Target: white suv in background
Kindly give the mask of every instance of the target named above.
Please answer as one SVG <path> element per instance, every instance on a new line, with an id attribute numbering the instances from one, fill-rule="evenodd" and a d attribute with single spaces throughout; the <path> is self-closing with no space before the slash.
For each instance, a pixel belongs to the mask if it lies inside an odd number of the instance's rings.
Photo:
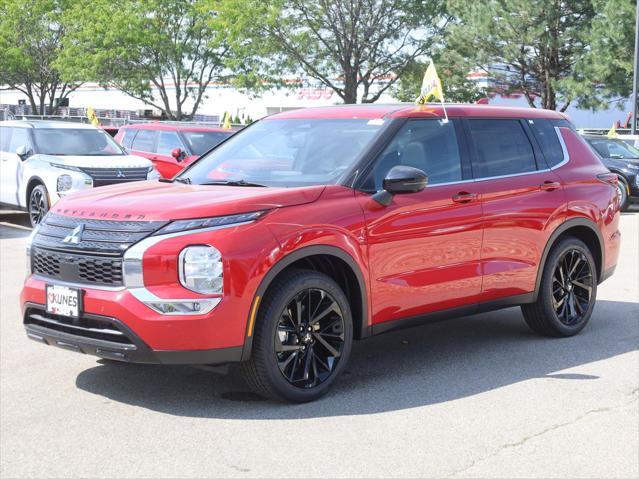
<path id="1" fill-rule="evenodd" d="M 106 132 L 91 125 L 63 121 L 20 120 L 0 122 L 0 205 L 28 211 L 32 225 L 38 224 L 51 206 L 61 197 L 82 189 L 126 182 L 159 178 L 150 160 L 137 156 L 128 155 Z"/>

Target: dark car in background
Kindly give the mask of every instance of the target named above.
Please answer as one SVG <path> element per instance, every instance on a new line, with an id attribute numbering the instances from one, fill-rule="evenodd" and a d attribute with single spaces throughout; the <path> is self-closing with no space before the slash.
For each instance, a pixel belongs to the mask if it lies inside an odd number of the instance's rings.
<path id="1" fill-rule="evenodd" d="M 184 168 L 203 154 L 233 134 L 233 131 L 215 127 L 191 125 L 180 125 L 156 123 L 147 123 L 134 125 L 126 125 L 120 128 L 115 138 L 126 150 L 134 154 L 150 159 L 163 178 L 172 178 Z"/>
<path id="2" fill-rule="evenodd" d="M 608 138 L 603 136 L 590 135 L 585 137 L 586 141 L 590 144 L 599 156 L 606 167 L 618 176 L 618 185 L 617 185 L 621 200 L 622 210 L 626 210 L 632 202 L 639 202 L 639 149 L 619 139 Z"/>

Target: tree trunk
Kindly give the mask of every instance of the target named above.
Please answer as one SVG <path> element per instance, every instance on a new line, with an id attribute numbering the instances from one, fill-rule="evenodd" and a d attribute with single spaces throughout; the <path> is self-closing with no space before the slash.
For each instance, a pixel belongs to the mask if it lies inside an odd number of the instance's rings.
<path id="1" fill-rule="evenodd" d="M 344 91 L 343 99 L 345 104 L 357 104 L 357 89 L 358 85 L 357 70 L 352 70 L 348 70 L 344 72 L 344 84 L 343 93 Z"/>

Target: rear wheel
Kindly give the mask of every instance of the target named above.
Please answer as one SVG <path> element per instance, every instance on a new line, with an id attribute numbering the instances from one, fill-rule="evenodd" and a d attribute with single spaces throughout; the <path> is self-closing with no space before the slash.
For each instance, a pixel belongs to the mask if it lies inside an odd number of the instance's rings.
<path id="1" fill-rule="evenodd" d="M 620 207 L 621 211 L 626 211 L 629 206 L 629 202 L 628 187 L 626 181 L 622 177 L 618 177 L 617 188 L 620 199 Z"/>
<path id="2" fill-rule="evenodd" d="M 533 331 L 546 336 L 563 337 L 575 335 L 584 328 L 591 316 L 595 304 L 597 285 L 597 273 L 594 259 L 588 247 L 579 239 L 572 237 L 566 237 L 558 242 L 551 251 L 544 266 L 537 302 L 522 306 L 522 311 L 526 322 Z"/>
<path id="3" fill-rule="evenodd" d="M 314 400 L 325 394 L 343 370 L 350 355 L 353 333 L 351 310 L 347 299 L 340 287 L 330 277 L 315 271 L 294 270 L 284 273 L 269 289 L 261 305 L 255 325 L 252 356 L 250 360 L 242 364 L 243 375 L 253 391 L 269 398 L 294 402 L 305 402 Z"/>
<path id="4" fill-rule="evenodd" d="M 32 227 L 34 227 L 38 225 L 49 210 L 50 205 L 49 204 L 48 194 L 45 185 L 39 184 L 33 188 L 29 194 L 28 209 L 29 216 Z"/>

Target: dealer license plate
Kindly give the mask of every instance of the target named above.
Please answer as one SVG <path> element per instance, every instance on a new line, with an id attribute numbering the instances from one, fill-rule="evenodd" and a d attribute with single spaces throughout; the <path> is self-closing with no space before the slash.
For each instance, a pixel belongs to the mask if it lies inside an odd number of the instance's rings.
<path id="1" fill-rule="evenodd" d="M 47 285 L 46 290 L 46 309 L 48 313 L 72 317 L 76 318 L 79 317 L 80 311 L 80 290 L 78 289 L 57 285 Z"/>

